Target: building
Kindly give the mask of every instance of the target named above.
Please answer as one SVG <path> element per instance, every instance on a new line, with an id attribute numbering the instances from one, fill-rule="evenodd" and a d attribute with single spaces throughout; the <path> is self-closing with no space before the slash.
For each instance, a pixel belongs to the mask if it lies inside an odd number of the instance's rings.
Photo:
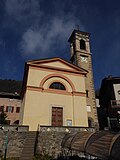
<path id="1" fill-rule="evenodd" d="M 32 130 L 36 130 L 38 125 L 63 126 L 73 126 L 88 127 L 88 120 L 86 106 L 86 96 L 85 79 L 87 72 L 87 71 L 68 62 L 60 58 L 50 58 L 52 59 L 38 60 L 28 61 L 25 66 L 25 71 L 23 83 L 22 104 L 21 116 L 22 116 L 21 120 L 21 124 L 25 125 L 29 125 L 31 131 Z"/>
<path id="2" fill-rule="evenodd" d="M 89 126 L 98 126 L 97 110 L 96 107 L 95 93 L 94 86 L 93 76 L 92 63 L 92 55 L 90 49 L 90 34 L 86 32 L 83 32 L 78 30 L 74 30 L 71 35 L 68 41 L 70 42 L 70 46 L 71 60 L 72 63 L 88 71 L 88 74 L 86 75 L 85 82 L 86 89 L 87 101 L 87 109 L 89 124 Z"/>
<path id="3" fill-rule="evenodd" d="M 19 117 L 21 105 L 21 102 L 20 95 L 22 83 L 21 81 L 9 80 L 0 80 L 0 111 L 1 113 L 3 109 L 6 114 L 7 114 L 7 118 L 8 124 L 12 125 L 15 124 L 19 124 L 19 118 L 21 117 Z"/>
<path id="4" fill-rule="evenodd" d="M 101 85 L 99 98 L 99 102 L 100 106 L 98 114 L 99 119 L 100 129 L 105 129 L 105 127 L 108 127 L 113 130 L 119 130 L 120 126 L 119 121 L 120 123 L 120 77 L 116 77 L 108 76 L 108 77 L 103 79 Z"/>

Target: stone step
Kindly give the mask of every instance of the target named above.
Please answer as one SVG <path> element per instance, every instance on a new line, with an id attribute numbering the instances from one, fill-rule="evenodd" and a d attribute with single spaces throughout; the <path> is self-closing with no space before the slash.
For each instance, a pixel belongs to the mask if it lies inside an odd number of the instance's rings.
<path id="1" fill-rule="evenodd" d="M 27 137 L 26 137 L 24 145 L 20 159 L 21 160 L 32 160 L 34 156 L 34 148 L 36 140 L 36 136 L 37 132 L 28 132 Z"/>
<path id="2" fill-rule="evenodd" d="M 33 152 L 34 150 L 34 148 L 30 149 L 32 148 L 27 148 L 29 149 L 25 148 L 24 151 L 24 153 Z"/>
<path id="3" fill-rule="evenodd" d="M 27 144 L 32 144 L 35 140 L 35 138 L 33 140 L 29 140 L 28 139 Z"/>
<path id="4" fill-rule="evenodd" d="M 33 160 L 33 157 L 29 158 L 31 157 L 22 157 L 21 160 Z"/>
<path id="5" fill-rule="evenodd" d="M 28 157 L 26 158 L 30 157 L 33 157 L 35 155 L 28 153 L 30 155 L 24 154 L 20 157 Z"/>

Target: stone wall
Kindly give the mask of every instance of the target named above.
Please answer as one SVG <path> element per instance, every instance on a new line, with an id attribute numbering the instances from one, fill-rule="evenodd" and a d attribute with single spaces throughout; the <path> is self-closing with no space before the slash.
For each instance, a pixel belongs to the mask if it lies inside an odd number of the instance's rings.
<path id="1" fill-rule="evenodd" d="M 63 137 L 68 133 L 63 132 L 49 131 L 40 131 L 38 135 L 38 141 L 37 145 L 36 154 L 40 155 L 44 155 L 46 154 L 52 156 L 56 158 L 61 152 L 61 144 Z"/>
<path id="2" fill-rule="evenodd" d="M 94 128 L 76 127 L 58 127 L 46 126 L 42 126 L 41 125 L 40 130 L 38 134 L 38 139 L 36 149 L 36 154 L 41 155 L 42 155 L 46 154 L 55 157 L 53 158 L 57 158 L 61 153 L 62 147 L 61 149 L 61 144 L 63 139 L 65 135 L 71 132 L 86 131 L 84 130 L 89 131 L 91 131 L 92 132 L 96 130 Z"/>
<path id="3" fill-rule="evenodd" d="M 24 144 L 25 139 L 27 135 L 27 133 L 29 129 L 29 127 L 27 126 L 17 126 L 13 125 L 9 126 L 5 125 L 5 126 L 0 125 L 0 129 L 1 127 L 0 132 L 0 156 L 1 156 L 5 154 L 5 149 L 7 145 L 7 156 L 10 157 L 20 157 L 20 155 L 22 151 Z"/>
<path id="4" fill-rule="evenodd" d="M 14 132 L 15 131 L 21 132 L 25 132 L 29 131 L 29 126 L 23 125 L 25 126 L 21 125 L 1 125 L 0 123 L 0 131 L 4 131 L 2 132 L 6 131 L 4 132 L 8 131 L 6 132 L 10 131 Z"/>
<path id="5" fill-rule="evenodd" d="M 3 131 L 1 132 L 0 130 L 0 155 L 4 155 L 5 153 L 5 149 L 7 144 L 7 155 L 9 157 L 20 157 L 21 151 L 22 153 L 22 147 L 23 149 L 25 139 L 27 134 L 27 132 L 17 132 L 13 131 L 5 132 L 7 131 L 3 132 Z M 8 146 L 7 143 L 7 141 L 8 142 Z"/>
<path id="6" fill-rule="evenodd" d="M 39 130 L 38 131 L 38 136 L 36 146 L 36 154 L 41 155 L 45 155 L 45 154 L 53 156 L 55 159 L 61 152 L 61 143 L 64 136 L 69 133 L 75 131 L 83 131 L 88 130 L 92 132 L 94 131 L 94 128 L 87 128 L 81 127 L 83 128 L 77 127 L 58 127 L 44 126 L 40 126 Z M 28 126 L 22 126 L 18 127 L 18 130 L 16 130 L 16 126 L 11 126 L 11 129 L 10 127 L 6 128 L 7 127 L 3 128 L 6 130 L 0 130 L 0 155 L 4 155 L 5 154 L 5 150 L 7 138 L 8 137 L 7 153 L 7 157 L 20 157 L 22 150 L 24 145 L 25 139 L 27 136 L 28 130 Z"/>

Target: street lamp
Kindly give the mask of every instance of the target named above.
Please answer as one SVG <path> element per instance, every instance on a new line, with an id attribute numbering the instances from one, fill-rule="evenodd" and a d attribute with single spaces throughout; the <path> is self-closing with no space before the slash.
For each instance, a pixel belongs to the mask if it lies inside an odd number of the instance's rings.
<path id="1" fill-rule="evenodd" d="M 8 131 L 10 130 L 8 130 L 5 136 L 5 147 L 4 160 L 6 160 L 7 151 L 8 145 Z M 4 130 L 4 126 L 1 126 L 0 129 L 3 130 Z"/>
<path id="2" fill-rule="evenodd" d="M 4 160 L 6 160 L 7 151 L 8 145 L 8 131 L 10 130 L 8 130 L 5 137 L 5 149 Z"/>
<path id="3" fill-rule="evenodd" d="M 6 160 L 7 153 L 8 145 L 8 135 L 9 129 L 8 129 L 5 134 L 5 149 L 4 156 L 4 160 Z M 4 127 L 4 126 L 0 126 L 0 130 L 3 130 L 3 132 L 5 128 Z M 18 131 L 19 129 L 19 127 L 16 127 L 15 130 Z"/>

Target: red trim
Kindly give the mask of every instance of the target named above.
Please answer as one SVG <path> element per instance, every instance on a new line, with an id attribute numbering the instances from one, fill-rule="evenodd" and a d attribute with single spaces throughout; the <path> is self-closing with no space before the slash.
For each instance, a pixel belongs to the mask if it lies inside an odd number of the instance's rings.
<path id="1" fill-rule="evenodd" d="M 74 65 L 75 64 L 71 64 L 71 63 L 64 60 L 58 57 L 56 58 L 46 59 L 42 60 L 38 60 L 28 61 L 27 64 L 29 64 L 31 66 L 44 67 L 45 67 L 45 66 L 41 66 L 42 62 L 43 63 L 56 62 L 54 61 L 58 62 L 57 61 L 64 63 L 64 64 L 73 68 L 80 73 L 81 72 L 83 73 L 81 74 L 86 74 L 88 71 L 84 69 Z M 50 67 L 50 66 L 46 66 L 47 67 L 51 68 Z M 56 67 L 51 67 L 54 68 Z M 62 68 L 57 68 L 60 69 Z"/>
<path id="2" fill-rule="evenodd" d="M 54 67 L 45 65 L 41 65 L 39 66 L 35 64 L 29 64 L 29 68 L 41 70 L 47 70 L 48 72 L 48 70 L 53 72 L 54 71 L 61 72 L 67 74 L 65 73 L 69 74 L 73 74 L 79 76 L 87 76 L 85 75 L 89 72 L 84 72 L 76 70 L 68 69 Z"/>
<path id="3" fill-rule="evenodd" d="M 84 92 L 74 92 L 76 91 L 72 92 L 68 92 L 65 90 L 49 89 L 51 88 L 47 89 L 45 89 L 37 87 L 27 86 L 27 90 L 36 91 L 49 93 L 60 94 L 64 95 L 68 95 L 73 96 L 71 95 L 75 96 L 79 96 L 86 97 L 86 93 Z"/>
<path id="4" fill-rule="evenodd" d="M 65 76 L 63 75 L 55 74 L 52 74 L 48 75 L 42 79 L 42 81 L 40 83 L 40 87 L 43 88 L 44 83 L 49 79 L 53 77 L 58 77 L 63 79 L 67 81 L 70 85 L 72 89 L 72 91 L 75 91 L 75 87 L 71 80 Z"/>

